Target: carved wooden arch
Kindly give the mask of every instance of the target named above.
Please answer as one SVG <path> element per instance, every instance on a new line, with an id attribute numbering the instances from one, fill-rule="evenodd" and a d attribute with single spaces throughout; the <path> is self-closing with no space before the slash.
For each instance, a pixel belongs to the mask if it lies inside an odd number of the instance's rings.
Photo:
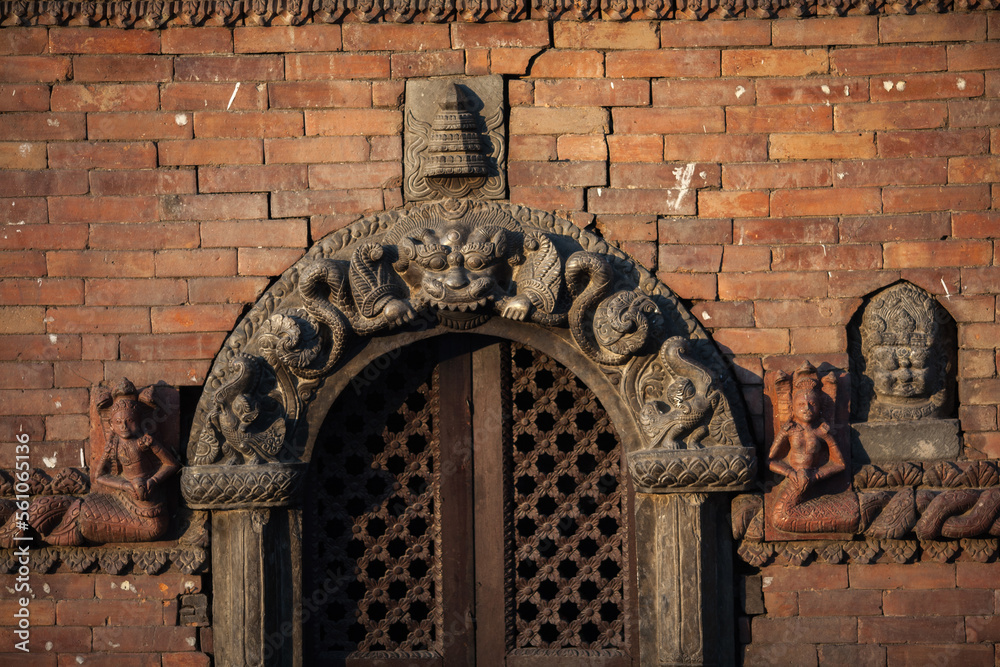
<path id="1" fill-rule="evenodd" d="M 640 593 L 640 654 L 676 664 L 703 664 L 719 644 L 717 613 L 706 614 L 701 601 L 705 592 L 727 599 L 724 591 L 716 591 L 726 559 L 717 550 L 715 504 L 705 492 L 740 490 L 753 480 L 756 463 L 738 393 L 724 362 L 701 327 L 663 283 L 606 241 L 548 213 L 505 203 L 470 200 L 445 200 L 371 216 L 320 241 L 269 289 L 229 337 L 215 363 L 195 414 L 181 486 L 189 506 L 213 510 L 216 644 L 220 664 L 297 664 L 295 633 L 300 632 L 295 551 L 297 523 L 287 508 L 295 506 L 319 427 L 336 396 L 369 361 L 397 347 L 447 331 L 471 331 L 530 344 L 574 370 L 602 401 L 623 441 L 637 491 L 636 520 L 647 546 L 639 549 L 640 591 L 668 588 L 670 593 Z M 665 568 L 656 545 L 665 539 L 676 556 Z"/>

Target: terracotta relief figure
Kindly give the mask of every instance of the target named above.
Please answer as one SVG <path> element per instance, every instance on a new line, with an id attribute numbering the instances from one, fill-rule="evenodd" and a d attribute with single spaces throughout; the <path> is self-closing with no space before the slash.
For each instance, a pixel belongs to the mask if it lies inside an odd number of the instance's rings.
<path id="1" fill-rule="evenodd" d="M 130 381 L 124 379 L 110 392 L 104 389 L 97 399 L 97 408 L 110 413 L 110 432 L 106 436 L 102 455 L 93 472 L 92 492 L 82 497 L 64 496 L 36 496 L 28 509 L 31 527 L 50 545 L 73 546 L 88 543 L 152 541 L 163 536 L 169 526 L 169 516 L 163 491 L 163 483 L 180 469 L 180 463 L 170 449 L 150 435 L 143 426 L 143 418 L 150 409 L 157 410 L 151 386 L 139 393 Z M 0 530 L 0 544 L 8 545 L 18 530 L 12 520 Z"/>
<path id="2" fill-rule="evenodd" d="M 824 415 L 824 403 L 828 399 L 813 367 L 807 364 L 793 374 L 790 402 L 790 415 L 776 434 L 769 455 L 769 468 L 786 479 L 779 485 L 771 516 L 772 524 L 780 530 L 804 533 L 829 532 L 852 532 L 858 528 L 860 517 L 857 495 L 852 492 L 832 493 L 824 483 L 846 470 L 847 466 L 842 452 L 832 433 L 829 417 Z M 835 396 L 835 379 L 828 375 L 823 379 Z M 786 376 L 776 383 L 780 389 L 788 384 Z"/>

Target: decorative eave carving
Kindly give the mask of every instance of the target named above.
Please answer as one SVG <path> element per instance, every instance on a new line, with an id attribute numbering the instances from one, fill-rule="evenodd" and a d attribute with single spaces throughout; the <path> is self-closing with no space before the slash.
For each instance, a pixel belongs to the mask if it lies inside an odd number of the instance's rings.
<path id="1" fill-rule="evenodd" d="M 797 0 L 600 0 L 436 0 L 242 0 L 125 0 L 93 2 L 59 2 L 44 0 L 8 0 L 0 3 L 0 23 L 4 26 L 103 26 L 144 29 L 201 26 L 274 26 L 349 22 L 424 23 L 535 20 L 609 21 L 698 20 L 706 18 L 761 18 L 961 12 L 996 9 L 1000 4 L 997 0 Z"/>
<path id="2" fill-rule="evenodd" d="M 467 200 L 445 200 L 373 216 L 324 238 L 270 288 L 225 343 L 208 379 L 194 419 L 181 486 L 186 502 L 197 508 L 281 506 L 295 502 L 307 455 L 309 432 L 310 406 L 323 385 L 374 337 L 443 328 L 474 330 L 489 322 L 494 335 L 533 325 L 551 332 L 613 388 L 622 416 L 629 415 L 635 436 L 628 447 L 637 484 L 647 491 L 740 490 L 754 477 L 755 461 L 739 397 L 726 365 L 701 328 L 667 288 L 620 251 L 595 236 L 545 212 L 498 202 Z"/>

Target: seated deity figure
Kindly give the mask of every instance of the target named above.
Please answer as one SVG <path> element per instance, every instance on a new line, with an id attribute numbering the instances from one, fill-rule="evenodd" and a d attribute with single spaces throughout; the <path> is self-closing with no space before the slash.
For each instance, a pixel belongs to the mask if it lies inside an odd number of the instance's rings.
<path id="1" fill-rule="evenodd" d="M 123 379 L 110 394 L 98 401 L 98 408 L 110 409 L 110 432 L 106 437 L 102 455 L 96 467 L 91 492 L 82 497 L 64 496 L 36 496 L 32 500 L 27 511 L 30 525 L 46 543 L 59 546 L 73 546 L 90 543 L 152 541 L 163 536 L 169 526 L 169 515 L 163 492 L 163 483 L 180 469 L 180 463 L 170 449 L 146 432 L 142 425 L 143 412 L 156 407 L 151 386 L 139 393 L 130 381 Z M 0 545 L 8 546 L 21 531 L 16 525 L 16 512 L 0 531 Z"/>
<path id="2" fill-rule="evenodd" d="M 783 531 L 805 533 L 828 532 L 848 532 L 856 529 L 859 522 L 859 509 L 857 497 L 853 492 L 839 493 L 824 493 L 822 482 L 846 470 L 844 458 L 831 432 L 831 425 L 824 419 L 822 405 L 824 397 L 814 369 L 810 366 L 797 371 L 794 375 L 789 418 L 776 435 L 769 454 L 769 469 L 786 478 L 779 485 L 771 519 L 774 526 Z"/>

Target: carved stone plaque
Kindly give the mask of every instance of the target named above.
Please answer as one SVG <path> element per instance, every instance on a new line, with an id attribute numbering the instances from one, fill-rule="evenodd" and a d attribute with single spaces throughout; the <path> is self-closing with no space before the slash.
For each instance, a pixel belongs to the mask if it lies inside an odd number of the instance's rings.
<path id="1" fill-rule="evenodd" d="M 434 200 L 449 197 L 472 197 L 488 199 L 503 199 L 506 193 L 505 119 L 503 105 L 503 82 L 500 76 L 408 80 L 406 86 L 404 181 L 404 194 L 408 201 Z"/>

